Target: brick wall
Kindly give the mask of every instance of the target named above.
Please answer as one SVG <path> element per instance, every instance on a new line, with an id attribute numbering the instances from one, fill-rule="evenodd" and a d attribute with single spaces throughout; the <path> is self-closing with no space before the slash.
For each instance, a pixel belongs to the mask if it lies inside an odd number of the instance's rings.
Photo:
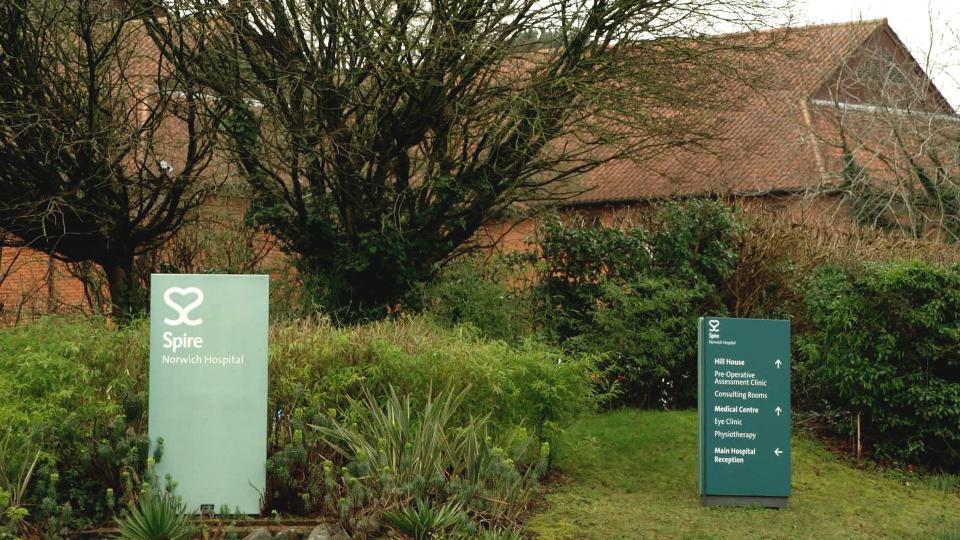
<path id="1" fill-rule="evenodd" d="M 87 301 L 83 282 L 72 275 L 67 265 L 52 259 L 43 253 L 29 249 L 0 248 L 0 322 L 9 324 L 24 320 L 32 319 L 47 313 L 65 313 L 88 312 L 90 307 Z"/>
<path id="2" fill-rule="evenodd" d="M 774 196 L 770 195 L 726 200 L 731 204 L 736 204 L 746 212 L 774 212 L 787 218 L 790 223 L 816 229 L 833 229 L 837 227 L 848 227 L 852 230 L 857 227 L 846 208 L 837 197 L 827 196 L 808 198 L 797 196 Z M 498 252 L 507 252 L 532 249 L 531 241 L 535 239 L 536 232 L 539 222 L 533 218 L 486 226 L 479 235 L 481 245 L 495 245 L 492 250 Z M 568 215 L 576 214 L 588 222 L 598 222 L 608 226 L 618 222 L 642 219 L 642 215 L 650 208 L 650 203 L 582 206 L 563 212 Z"/>
<path id="3" fill-rule="evenodd" d="M 4 249 L 0 258 L 0 277 L 7 274 L 0 287 L 0 323 L 9 324 L 18 320 L 30 319 L 46 313 L 94 312 L 86 295 L 83 282 L 72 275 L 66 265 L 35 251 Z M 733 201 L 748 211 L 773 211 L 789 217 L 791 222 L 811 227 L 833 227 L 845 223 L 855 228 L 838 199 L 826 197 L 812 198 L 766 196 Z M 530 218 L 488 225 L 477 236 L 477 243 L 492 251 L 505 252 L 532 249 L 530 241 L 534 239 L 538 222 Z M 254 250 L 266 253 L 255 271 L 268 273 L 275 279 L 290 277 L 291 273 L 286 257 L 267 236 L 258 234 L 253 238 Z M 647 204 L 584 207 L 575 211 L 588 220 L 597 220 L 609 226 L 620 219 L 629 219 L 643 213 L 649 208 Z M 201 230 L 214 230 L 234 226 L 243 214 L 236 201 L 219 200 L 207 205 L 207 215 L 217 217 L 201 221 Z"/>

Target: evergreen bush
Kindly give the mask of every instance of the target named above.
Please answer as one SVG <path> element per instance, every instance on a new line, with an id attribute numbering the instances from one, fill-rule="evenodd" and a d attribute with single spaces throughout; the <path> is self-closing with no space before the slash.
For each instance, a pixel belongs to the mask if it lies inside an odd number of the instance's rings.
<path id="1" fill-rule="evenodd" d="M 825 388 L 824 396 L 828 403 L 854 417 L 859 415 L 863 442 L 874 448 L 878 458 L 920 463 L 955 470 L 960 466 L 960 267 L 943 267 L 917 261 L 901 261 L 845 267 L 826 266 L 818 270 L 807 288 L 806 303 L 813 326 L 812 332 L 801 340 L 801 361 L 809 364 Z"/>
<path id="2" fill-rule="evenodd" d="M 737 266 L 737 247 L 742 228 L 733 209 L 715 201 L 693 201 L 685 203 L 671 203 L 657 209 L 648 226 L 625 223 L 609 226 L 549 221 L 539 231 L 540 266 L 537 295 L 545 305 L 543 313 L 546 334 L 563 347 L 584 353 L 603 356 L 596 379 L 603 391 L 611 390 L 620 396 L 616 403 L 647 407 L 690 407 L 696 403 L 696 321 L 699 316 L 726 314 L 721 291 Z"/>

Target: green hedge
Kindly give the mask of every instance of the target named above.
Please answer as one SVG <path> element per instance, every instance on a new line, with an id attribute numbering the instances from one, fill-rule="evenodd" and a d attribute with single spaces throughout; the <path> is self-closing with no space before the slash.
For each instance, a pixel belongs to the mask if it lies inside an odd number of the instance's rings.
<path id="1" fill-rule="evenodd" d="M 418 318 L 375 323 L 358 327 L 336 328 L 326 324 L 294 323 L 273 328 L 271 343 L 271 447 L 275 453 L 267 467 L 275 473 L 269 494 L 274 505 L 302 513 L 320 504 L 318 500 L 304 500 L 303 496 L 323 472 L 312 466 L 317 449 L 309 439 L 309 424 L 318 422 L 329 409 L 343 409 L 349 397 L 360 398 L 365 387 L 382 398 L 390 387 L 422 404 L 428 396 L 452 390 L 467 392 L 458 411 L 460 424 L 466 424 L 470 418 L 488 416 L 496 432 L 502 434 L 522 428 L 536 442 L 556 442 L 556 434 L 574 419 L 596 407 L 591 377 L 596 370 L 591 358 L 566 355 L 556 349 L 531 341 L 515 346 L 479 338 L 471 327 L 447 329 L 426 319 Z"/>
<path id="2" fill-rule="evenodd" d="M 321 505 L 304 496 L 322 487 L 322 478 L 311 475 L 331 451 L 317 442 L 309 425 L 347 408 L 348 398 L 361 399 L 367 390 L 376 397 L 385 395 L 390 387 L 421 405 L 431 395 L 466 390 L 455 425 L 466 425 L 470 419 L 489 416 L 488 425 L 494 440 L 504 436 L 527 438 L 531 443 L 531 463 L 537 460 L 541 441 L 550 441 L 563 426 L 595 406 L 592 384 L 593 362 L 529 341 L 514 346 L 481 338 L 470 328 L 445 329 L 421 317 L 339 329 L 325 323 L 288 322 L 271 327 L 268 510 L 315 512 Z M 107 520 L 138 491 L 149 448 L 147 437 L 147 324 L 142 322 L 117 330 L 98 320 L 72 321 L 51 318 L 32 325 L 0 331 L 0 439 L 18 443 L 0 444 L 0 463 L 10 477 L 41 450 L 41 461 L 31 480 L 25 505 L 30 523 L 77 527 Z"/>
<path id="3" fill-rule="evenodd" d="M 521 342 L 536 332 L 538 324 L 537 312 L 528 291 L 522 286 L 521 272 L 522 256 L 491 256 L 486 258 L 475 257 L 465 258 L 445 267 L 431 283 L 420 287 L 411 303 L 427 316 L 447 327 L 474 326 L 482 336 L 511 343 Z"/>
<path id="4" fill-rule="evenodd" d="M 722 301 L 722 286 L 736 268 L 738 238 L 742 228 L 733 209 L 715 201 L 691 201 L 683 204 L 671 203 L 656 209 L 651 225 L 591 226 L 550 221 L 539 230 L 539 278 L 534 295 L 542 300 L 544 333 L 561 346 L 584 353 L 601 355 L 602 376 L 597 378 L 601 388 L 618 396 L 614 403 L 645 407 L 684 408 L 696 405 L 696 318 L 706 315 L 723 316 L 727 311 Z"/>
<path id="5" fill-rule="evenodd" d="M 26 499 L 19 502 L 29 512 L 28 521 L 48 523 L 48 530 L 56 531 L 68 526 L 83 526 L 110 518 L 117 501 L 134 496 L 134 485 L 145 469 L 150 444 L 146 436 L 146 369 L 147 343 L 144 324 L 138 324 L 119 331 L 109 329 L 101 319 L 75 323 L 48 319 L 25 327 L 0 331 L 0 437 L 8 442 L 0 448 L 0 464 L 8 482 L 19 483 L 39 451 L 39 459 L 32 473 Z"/>
<path id="6" fill-rule="evenodd" d="M 873 447 L 878 458 L 920 462 L 942 468 L 960 468 L 960 268 L 939 267 L 914 260 L 847 268 L 832 266 L 820 268 L 811 280 L 806 293 L 806 306 L 815 329 L 801 340 L 801 360 L 817 377 L 827 401 L 852 417 L 860 414 L 863 442 Z"/>

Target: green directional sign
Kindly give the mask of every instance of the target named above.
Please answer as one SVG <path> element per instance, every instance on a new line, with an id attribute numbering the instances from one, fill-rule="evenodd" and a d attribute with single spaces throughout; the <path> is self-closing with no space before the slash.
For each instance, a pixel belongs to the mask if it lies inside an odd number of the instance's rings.
<path id="1" fill-rule="evenodd" d="M 790 321 L 705 317 L 699 319 L 698 376 L 700 487 L 701 502 L 706 505 L 740 505 L 784 507 L 790 494 L 791 480 L 790 330 Z"/>
<path id="2" fill-rule="evenodd" d="M 224 505 L 247 514 L 260 514 L 261 496 L 265 489 L 268 369 L 268 276 L 228 275 L 178 275 L 156 274 L 151 277 L 149 409 L 149 435 L 152 440 L 164 439 L 164 453 L 156 469 L 162 478 L 169 474 L 177 484 L 177 491 L 191 511 L 216 511 Z"/>

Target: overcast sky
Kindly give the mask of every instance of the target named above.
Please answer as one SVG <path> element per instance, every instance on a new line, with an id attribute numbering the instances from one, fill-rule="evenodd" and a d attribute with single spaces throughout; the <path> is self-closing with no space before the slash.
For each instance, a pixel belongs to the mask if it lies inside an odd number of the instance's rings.
<path id="1" fill-rule="evenodd" d="M 891 26 L 918 61 L 923 62 L 929 51 L 934 63 L 930 70 L 938 87 L 956 108 L 960 105 L 960 8 L 960 0 L 794 0 L 799 24 L 887 18 Z"/>

